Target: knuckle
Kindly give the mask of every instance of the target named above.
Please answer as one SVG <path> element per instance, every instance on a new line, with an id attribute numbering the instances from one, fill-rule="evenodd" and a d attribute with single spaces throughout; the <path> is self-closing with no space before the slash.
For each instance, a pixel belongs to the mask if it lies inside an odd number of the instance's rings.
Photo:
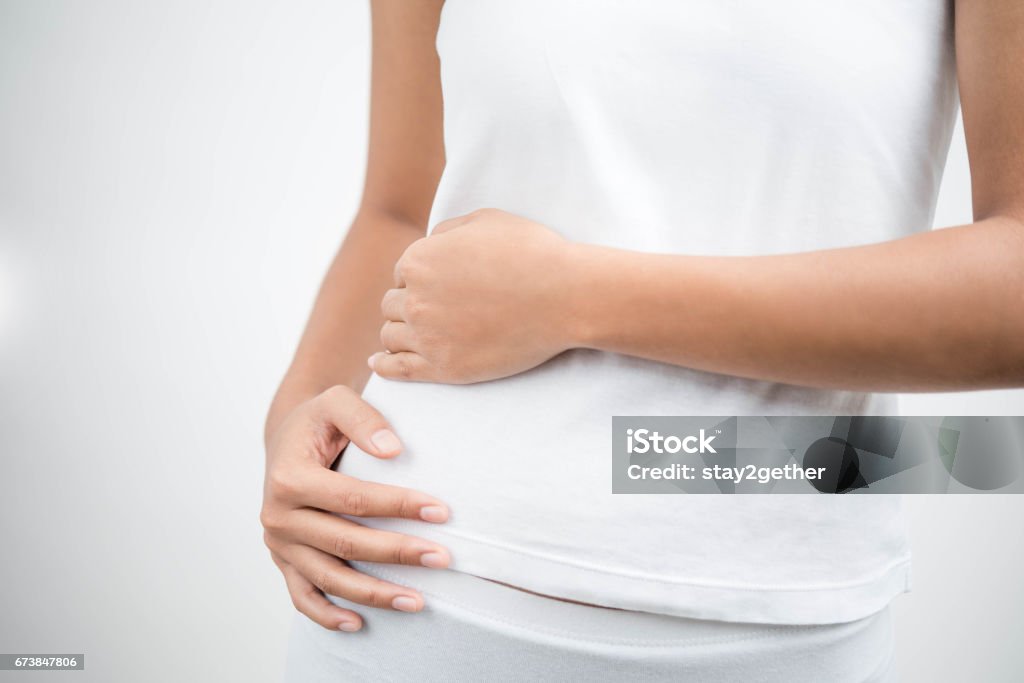
<path id="1" fill-rule="evenodd" d="M 308 608 L 309 599 L 315 595 L 318 591 L 317 587 L 309 585 L 301 588 L 293 588 L 289 587 L 289 594 L 292 604 L 296 610 L 313 618 Z"/>
<path id="2" fill-rule="evenodd" d="M 410 294 L 406 300 L 404 308 L 405 320 L 408 322 L 415 322 L 421 320 L 427 309 L 426 304 L 419 298 Z"/>
<path id="3" fill-rule="evenodd" d="M 315 573 L 311 579 L 311 582 L 316 589 L 324 593 L 330 594 L 334 594 L 332 591 L 336 586 L 332 576 L 327 570 L 322 570 Z"/>
<path id="4" fill-rule="evenodd" d="M 416 259 L 416 257 L 420 255 L 422 251 L 428 244 L 428 238 L 424 236 L 415 240 L 409 244 L 403 254 L 403 259 L 407 261 Z"/>
<path id="5" fill-rule="evenodd" d="M 267 487 L 271 499 L 290 498 L 297 492 L 297 487 L 292 479 L 286 472 L 279 469 L 274 469 L 268 474 Z"/>
<path id="6" fill-rule="evenodd" d="M 399 259 L 396 266 L 401 274 L 407 279 L 410 274 L 415 274 L 421 266 L 428 245 L 425 238 L 420 238 L 409 245 L 403 254 Z"/>
<path id="7" fill-rule="evenodd" d="M 400 279 L 408 283 L 410 281 L 415 281 L 420 271 L 420 265 L 416 259 L 410 258 L 407 256 L 400 261 L 397 271 Z"/>
<path id="8" fill-rule="evenodd" d="M 365 403 L 360 403 L 349 412 L 347 430 L 349 434 L 372 426 L 378 422 L 378 414 Z"/>
<path id="9" fill-rule="evenodd" d="M 333 548 L 333 554 L 342 560 L 355 559 L 355 545 L 351 538 L 344 535 L 340 535 L 334 539 Z"/>
<path id="10" fill-rule="evenodd" d="M 416 517 L 418 512 L 415 505 L 412 500 L 404 496 L 400 496 L 397 501 L 395 513 L 398 517 L 403 518 Z"/>
<path id="11" fill-rule="evenodd" d="M 389 348 L 391 343 L 397 341 L 395 338 L 396 326 L 390 320 L 381 326 L 380 335 L 380 340 L 385 348 Z"/>
<path id="12" fill-rule="evenodd" d="M 324 592 L 311 582 L 298 589 L 296 597 L 301 600 L 299 601 L 305 602 L 311 599 L 315 599 Z"/>
<path id="13" fill-rule="evenodd" d="M 361 604 L 380 607 L 385 606 L 386 602 L 384 594 L 375 586 L 370 585 L 360 588 L 357 592 L 355 601 Z"/>
<path id="14" fill-rule="evenodd" d="M 364 516 L 369 510 L 369 501 L 367 497 L 363 492 L 356 490 L 351 490 L 344 493 L 342 503 L 346 513 L 358 516 Z"/>
<path id="15" fill-rule="evenodd" d="M 406 379 L 411 378 L 413 372 L 413 368 L 410 362 L 404 358 L 396 359 L 395 368 L 396 374 L 401 377 Z"/>
<path id="16" fill-rule="evenodd" d="M 391 554 L 391 559 L 393 564 L 410 565 L 419 565 L 417 553 L 413 548 L 400 544 L 393 548 Z"/>
<path id="17" fill-rule="evenodd" d="M 265 531 L 265 539 L 268 534 L 273 534 L 281 531 L 284 527 L 284 516 L 278 511 L 268 507 L 264 507 L 261 511 L 260 516 L 260 521 Z"/>

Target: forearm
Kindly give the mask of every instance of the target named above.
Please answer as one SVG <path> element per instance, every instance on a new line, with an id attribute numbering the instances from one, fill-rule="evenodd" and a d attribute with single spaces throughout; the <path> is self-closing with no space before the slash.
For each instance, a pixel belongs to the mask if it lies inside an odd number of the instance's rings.
<path id="1" fill-rule="evenodd" d="M 380 298 L 391 285 L 394 264 L 408 245 L 425 234 L 425 228 L 389 216 L 383 212 L 363 211 L 354 221 L 323 281 L 305 330 L 292 362 L 277 391 L 266 418 L 265 435 L 269 435 L 277 425 L 294 407 L 331 386 L 343 384 L 360 391 L 370 375 L 365 359 L 380 347 L 379 330 L 383 320 L 380 310 Z"/>
<path id="2" fill-rule="evenodd" d="M 573 288 L 570 300 L 574 345 L 612 351 L 708 371 L 802 385 L 870 391 L 943 391 L 1024 385 L 1024 225 L 1011 218 L 993 218 L 968 226 L 925 233 L 888 243 L 791 255 L 752 257 L 713 257 L 656 255 L 574 244 Z"/>

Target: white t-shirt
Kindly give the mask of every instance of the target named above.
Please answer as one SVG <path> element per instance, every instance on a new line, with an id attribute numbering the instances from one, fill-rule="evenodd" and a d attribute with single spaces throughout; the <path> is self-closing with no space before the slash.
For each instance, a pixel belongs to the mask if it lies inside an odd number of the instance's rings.
<path id="1" fill-rule="evenodd" d="M 446 0 L 437 44 L 442 67 L 446 161 L 430 224 L 483 207 L 496 207 L 540 221 L 572 240 L 650 252 L 715 255 L 779 254 L 885 241 L 929 229 L 958 102 L 954 68 L 951 2 L 939 0 Z M 407 449 L 397 460 L 379 461 L 350 446 L 340 468 L 356 477 L 422 489 L 449 503 L 453 515 L 445 526 L 402 520 L 364 520 L 370 525 L 435 539 L 451 549 L 454 569 L 563 598 L 621 608 L 721 620 L 786 623 L 837 623 L 870 615 L 909 587 L 909 547 L 898 495 L 613 495 L 611 491 L 611 415 L 828 415 L 893 414 L 895 396 L 807 388 L 703 372 L 605 352 L 575 349 L 519 376 L 467 386 L 403 383 L 373 377 L 364 394 L 393 424 Z M 823 324 L 843 311 L 821 311 Z"/>

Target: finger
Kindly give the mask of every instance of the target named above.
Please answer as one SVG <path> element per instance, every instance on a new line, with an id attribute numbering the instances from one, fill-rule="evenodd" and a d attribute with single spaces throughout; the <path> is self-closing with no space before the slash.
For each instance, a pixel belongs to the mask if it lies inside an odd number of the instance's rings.
<path id="1" fill-rule="evenodd" d="M 476 216 L 475 212 L 445 220 L 435 225 L 434 229 L 430 231 L 430 235 L 442 234 L 461 226 L 474 220 Z"/>
<path id="2" fill-rule="evenodd" d="M 408 381 L 433 381 L 433 366 L 424 358 L 416 353 L 408 351 L 401 351 L 397 353 L 377 353 L 370 357 L 368 362 L 372 370 L 380 376 L 389 379 Z"/>
<path id="3" fill-rule="evenodd" d="M 381 305 L 381 311 L 386 320 L 395 321 L 405 321 L 405 303 L 407 292 L 407 288 L 394 288 L 387 291 L 382 298 Z"/>
<path id="4" fill-rule="evenodd" d="M 362 626 L 362 619 L 357 613 L 340 607 L 330 602 L 319 589 L 304 577 L 292 566 L 278 557 L 274 559 L 281 569 L 294 606 L 298 611 L 324 628 L 352 632 L 360 630 Z"/>
<path id="5" fill-rule="evenodd" d="M 282 551 L 282 556 L 307 580 L 323 593 L 343 598 L 355 603 L 373 607 L 411 612 L 421 611 L 424 599 L 418 592 L 362 573 L 345 564 L 339 559 L 312 547 L 299 545 L 291 545 Z"/>
<path id="6" fill-rule="evenodd" d="M 393 271 L 393 280 L 395 288 L 404 288 L 406 284 L 405 278 L 403 273 L 404 261 L 400 258 L 396 262 Z"/>
<path id="7" fill-rule="evenodd" d="M 436 523 L 446 522 L 449 515 L 448 507 L 437 499 L 415 490 L 360 480 L 328 469 L 316 468 L 310 469 L 297 490 L 296 503 L 322 510 L 362 517 L 381 517 L 415 519 Z"/>
<path id="8" fill-rule="evenodd" d="M 402 451 L 401 443 L 385 418 L 350 387 L 343 385 L 337 385 L 320 394 L 314 401 L 319 419 L 332 425 L 342 434 L 364 451 L 377 457 L 390 458 Z"/>
<path id="9" fill-rule="evenodd" d="M 406 351 L 413 351 L 415 347 L 415 334 L 411 326 L 403 322 L 397 322 L 389 320 L 385 322 L 381 329 L 380 336 L 380 340 L 385 349 L 390 353 Z"/>
<path id="10" fill-rule="evenodd" d="M 436 543 L 399 533 L 374 529 L 319 511 L 306 509 L 294 511 L 295 533 L 294 540 L 319 549 L 343 560 L 354 560 L 435 568 L 446 568 L 450 562 L 450 557 L 446 549 Z"/>

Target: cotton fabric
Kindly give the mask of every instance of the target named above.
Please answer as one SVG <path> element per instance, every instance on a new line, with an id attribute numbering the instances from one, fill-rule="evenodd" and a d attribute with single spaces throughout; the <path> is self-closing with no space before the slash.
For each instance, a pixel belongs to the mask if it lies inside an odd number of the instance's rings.
<path id="1" fill-rule="evenodd" d="M 957 107 L 951 3 L 940 0 L 728 0 L 446 0 L 437 42 L 442 72 L 446 166 L 433 207 L 431 224 L 486 206 L 534 218 L 574 241 L 656 253 L 741 256 L 803 252 L 890 240 L 929 229 Z M 363 479 L 416 488 L 448 502 L 453 515 L 444 526 L 391 518 L 360 522 L 435 540 L 450 548 L 455 570 L 574 600 L 630 610 L 709 620 L 780 624 L 827 624 L 860 620 L 879 611 L 911 585 L 909 545 L 899 496 L 612 495 L 610 476 L 612 415 L 889 415 L 899 411 L 893 395 L 808 388 L 704 372 L 601 351 L 574 349 L 514 378 L 463 386 L 370 379 L 364 397 L 390 420 L 406 447 L 400 457 L 382 462 L 349 445 L 339 470 Z M 823 326 L 844 311 L 819 311 Z"/>

